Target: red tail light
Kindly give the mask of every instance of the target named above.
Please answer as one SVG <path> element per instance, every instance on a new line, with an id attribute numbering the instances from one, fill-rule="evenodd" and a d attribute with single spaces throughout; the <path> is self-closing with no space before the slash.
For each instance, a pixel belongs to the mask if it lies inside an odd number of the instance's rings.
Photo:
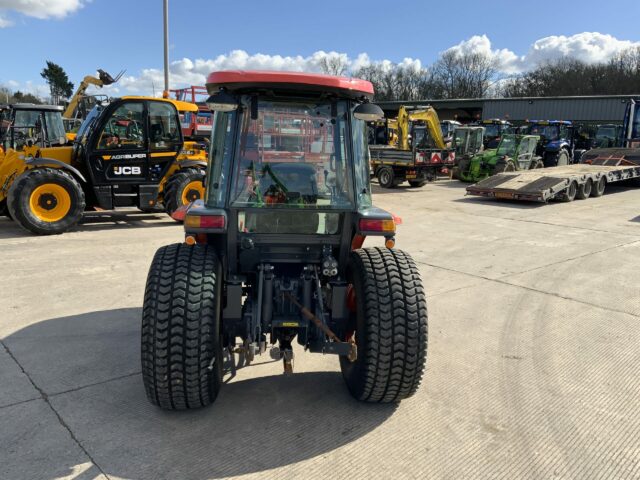
<path id="1" fill-rule="evenodd" d="M 221 215 L 186 215 L 184 222 L 185 227 L 190 228 L 213 229 L 225 229 L 226 225 L 226 220 L 225 216 Z"/>
<path id="2" fill-rule="evenodd" d="M 393 219 L 359 219 L 359 227 L 360 231 L 365 232 L 395 232 L 395 223 Z"/>

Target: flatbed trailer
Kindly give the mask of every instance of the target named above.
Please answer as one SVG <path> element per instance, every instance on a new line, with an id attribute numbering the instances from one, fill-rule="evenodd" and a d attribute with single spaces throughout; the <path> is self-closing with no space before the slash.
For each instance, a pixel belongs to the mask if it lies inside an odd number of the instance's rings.
<path id="1" fill-rule="evenodd" d="M 398 185 L 406 180 L 413 186 L 420 186 L 427 182 L 436 180 L 438 174 L 445 168 L 453 168 L 455 160 L 455 151 L 448 149 L 431 149 L 415 148 L 411 150 L 402 150 L 394 146 L 378 145 L 370 145 L 371 173 L 379 179 L 381 186 L 388 187 Z"/>
<path id="2" fill-rule="evenodd" d="M 621 156 L 608 156 L 591 159 L 589 163 L 496 174 L 466 188 L 468 194 L 500 199 L 546 202 L 553 200 L 571 201 L 575 198 L 584 199 L 590 196 L 602 196 L 607 184 L 630 179 L 640 178 L 640 162 L 630 161 Z"/>

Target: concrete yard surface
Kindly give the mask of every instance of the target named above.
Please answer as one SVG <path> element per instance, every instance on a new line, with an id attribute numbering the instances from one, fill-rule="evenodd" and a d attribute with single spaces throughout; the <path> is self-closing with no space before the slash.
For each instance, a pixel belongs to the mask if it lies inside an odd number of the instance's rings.
<path id="1" fill-rule="evenodd" d="M 444 179 L 417 189 L 406 187 L 374 191 L 374 203 L 401 217 L 396 246 L 409 252 L 418 263 L 428 292 L 429 344 L 427 367 L 422 385 L 414 397 L 396 405 L 363 404 L 352 399 L 342 381 L 337 358 L 297 351 L 293 376 L 282 376 L 282 365 L 265 356 L 229 375 L 215 405 L 198 411 L 166 413 L 146 400 L 140 373 L 140 318 L 145 279 L 151 259 L 157 247 L 183 239 L 182 228 L 164 215 L 127 211 L 90 213 L 74 231 L 53 237 L 30 236 L 8 219 L 0 218 L 0 247 L 5 275 L 0 297 L 0 479 L 166 479 L 263 478 L 624 479 L 640 479 L 640 231 L 640 190 L 611 185 L 603 197 L 568 203 L 541 204 L 493 201 L 464 195 L 466 184 Z"/>

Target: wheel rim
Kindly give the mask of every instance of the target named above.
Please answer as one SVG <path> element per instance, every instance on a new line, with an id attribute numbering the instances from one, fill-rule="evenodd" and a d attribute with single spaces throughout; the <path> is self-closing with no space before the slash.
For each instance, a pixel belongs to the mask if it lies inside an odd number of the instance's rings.
<path id="1" fill-rule="evenodd" d="M 587 181 L 584 186 L 584 194 L 585 196 L 589 196 L 591 194 L 592 188 L 592 183 L 589 181 Z"/>
<path id="2" fill-rule="evenodd" d="M 204 187 L 201 180 L 195 180 L 188 183 L 183 190 L 181 196 L 182 204 L 185 205 L 190 203 L 196 200 L 203 198 L 204 194 Z"/>
<path id="3" fill-rule="evenodd" d="M 380 183 L 383 184 L 388 184 L 390 181 L 389 175 L 388 171 L 384 170 L 383 170 L 380 175 Z"/>
<path id="4" fill-rule="evenodd" d="M 29 201 L 30 209 L 36 218 L 42 221 L 49 222 L 56 222 L 62 220 L 69 212 L 71 208 L 71 197 L 66 189 L 61 185 L 49 183 L 41 185 L 34 189 L 30 196 Z"/>

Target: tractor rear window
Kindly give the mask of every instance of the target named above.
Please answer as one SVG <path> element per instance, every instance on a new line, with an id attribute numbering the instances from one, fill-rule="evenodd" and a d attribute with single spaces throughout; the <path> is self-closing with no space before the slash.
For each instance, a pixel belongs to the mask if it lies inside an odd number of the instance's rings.
<path id="1" fill-rule="evenodd" d="M 268 208 L 350 208 L 353 204 L 353 191 L 347 143 L 349 139 L 347 102 L 336 102 L 333 113 L 330 101 L 319 102 L 313 101 L 299 103 L 266 101 L 258 101 L 257 118 L 252 119 L 250 102 L 247 98 L 247 104 L 242 114 L 232 180 L 231 201 L 233 206 Z"/>

